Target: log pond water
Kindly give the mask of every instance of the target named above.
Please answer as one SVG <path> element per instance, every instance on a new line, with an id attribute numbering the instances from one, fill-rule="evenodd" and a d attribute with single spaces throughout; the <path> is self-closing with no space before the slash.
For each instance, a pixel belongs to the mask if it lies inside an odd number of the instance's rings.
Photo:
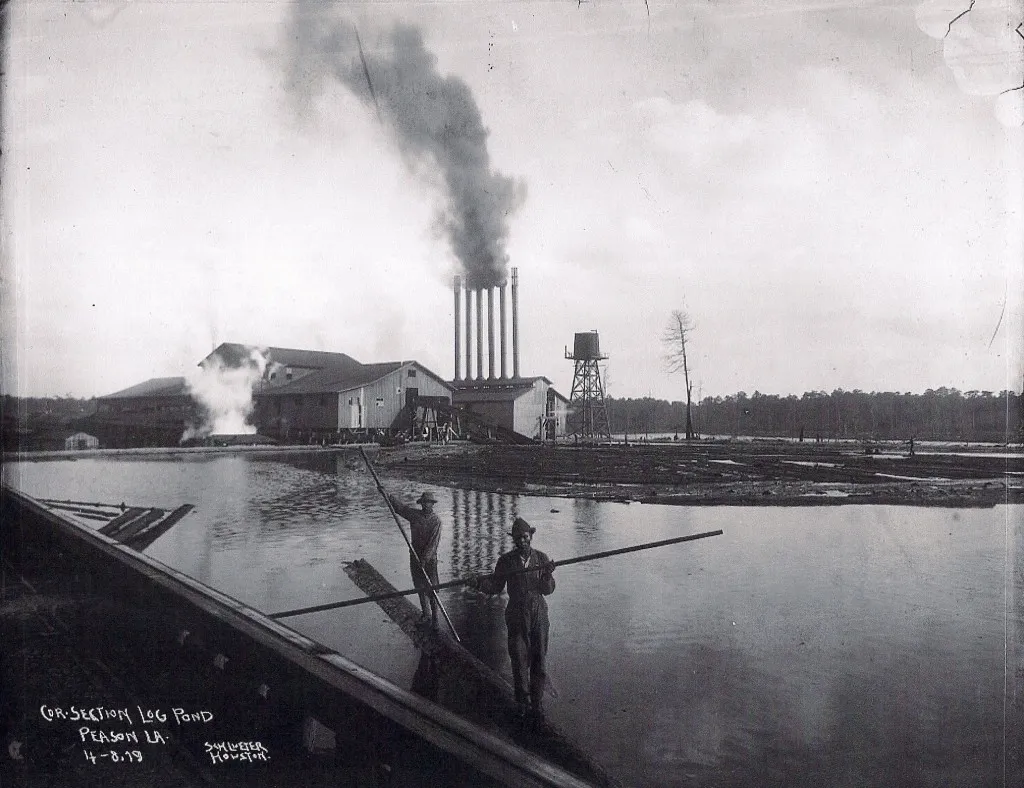
<path id="1" fill-rule="evenodd" d="M 379 470 L 384 486 L 409 501 L 427 488 L 437 496 L 444 529 L 438 559 L 441 580 L 487 571 L 512 543 L 506 532 L 514 517 L 523 516 L 538 529 L 533 543 L 556 559 L 721 528 L 723 536 L 559 569 L 551 608 L 550 670 L 558 695 L 548 700 L 548 714 L 624 784 L 637 786 L 884 785 L 1015 785 L 1023 779 L 1024 677 L 1024 507 L 1008 504 L 985 509 L 878 506 L 800 507 L 697 507 L 646 505 L 467 491 L 391 477 Z M 267 613 L 363 595 L 344 571 L 345 562 L 366 558 L 398 588 L 408 587 L 408 551 L 357 453 L 330 454 L 181 456 L 176 458 L 103 458 L 10 463 L 3 468 L 7 483 L 37 497 L 168 507 L 190 504 L 196 509 L 146 549 L 147 554 Z M 399 628 L 373 604 L 291 618 L 289 625 L 403 686 L 413 685 L 420 655 Z M 502 599 L 451 588 L 440 593 L 466 648 L 494 669 L 508 676 Z"/>

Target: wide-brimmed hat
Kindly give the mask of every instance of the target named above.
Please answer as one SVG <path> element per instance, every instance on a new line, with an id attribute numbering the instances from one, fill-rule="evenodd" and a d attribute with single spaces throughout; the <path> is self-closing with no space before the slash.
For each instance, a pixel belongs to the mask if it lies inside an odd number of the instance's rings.
<path id="1" fill-rule="evenodd" d="M 536 532 L 536 528 L 532 527 L 525 519 L 517 518 L 513 523 L 510 533 L 510 535 L 514 537 L 522 533 L 528 533 L 532 535 Z"/>
<path id="2" fill-rule="evenodd" d="M 417 503 L 423 504 L 424 503 L 436 503 L 439 501 L 429 492 L 425 492 L 417 499 Z"/>

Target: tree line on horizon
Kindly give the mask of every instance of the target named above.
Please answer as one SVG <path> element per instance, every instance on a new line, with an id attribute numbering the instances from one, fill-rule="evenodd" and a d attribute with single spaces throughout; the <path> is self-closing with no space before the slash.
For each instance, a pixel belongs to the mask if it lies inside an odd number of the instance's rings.
<path id="1" fill-rule="evenodd" d="M 799 396 L 740 392 L 729 396 L 706 397 L 690 405 L 693 430 L 698 435 L 739 435 L 759 437 L 786 437 L 814 441 L 819 439 L 930 440 L 1007 443 L 1024 441 L 1024 395 L 1007 390 L 1000 392 L 974 390 L 965 392 L 944 387 L 919 394 L 891 392 L 835 391 L 811 391 Z M 606 409 L 612 434 L 677 433 L 683 440 L 686 430 L 686 402 L 649 398 L 607 398 Z"/>
<path id="2" fill-rule="evenodd" d="M 734 395 L 707 397 L 691 403 L 692 428 L 696 435 L 737 435 L 815 439 L 935 440 L 1003 443 L 1024 441 L 1024 395 L 1011 391 L 966 391 L 943 387 L 920 394 L 834 390 L 830 393 L 814 390 L 799 396 L 740 392 Z M 5 394 L 0 402 L 5 449 L 10 450 L 17 446 L 19 433 L 32 432 L 57 439 L 70 423 L 95 411 L 95 398 L 53 397 L 20 398 Z M 686 431 L 686 402 L 650 398 L 607 398 L 606 408 L 610 429 L 614 434 L 677 433 L 684 440 Z"/>

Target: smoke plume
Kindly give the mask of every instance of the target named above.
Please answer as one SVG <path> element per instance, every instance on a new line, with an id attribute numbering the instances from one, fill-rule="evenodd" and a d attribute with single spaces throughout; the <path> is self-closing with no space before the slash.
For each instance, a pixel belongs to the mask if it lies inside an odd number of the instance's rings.
<path id="1" fill-rule="evenodd" d="M 327 79 L 337 80 L 377 115 L 414 173 L 424 164 L 442 181 L 443 202 L 437 220 L 471 288 L 499 285 L 506 280 L 508 219 L 525 198 L 525 184 L 491 168 L 487 144 L 488 133 L 470 88 L 461 78 L 440 75 L 434 55 L 425 48 L 421 32 L 413 26 L 398 23 L 375 49 L 367 48 L 354 26 L 331 17 L 327 8 L 311 0 L 293 4 L 288 40 L 289 89 L 297 100 L 308 105 Z"/>
<path id="2" fill-rule="evenodd" d="M 262 378 L 268 362 L 266 353 L 257 348 L 249 348 L 248 356 L 237 360 L 235 364 L 228 366 L 223 359 L 216 355 L 185 379 L 190 394 L 200 407 L 203 420 L 201 424 L 187 429 L 180 442 L 193 438 L 201 438 L 212 434 L 225 435 L 254 434 L 257 429 L 247 421 L 253 410 L 253 389 Z"/>

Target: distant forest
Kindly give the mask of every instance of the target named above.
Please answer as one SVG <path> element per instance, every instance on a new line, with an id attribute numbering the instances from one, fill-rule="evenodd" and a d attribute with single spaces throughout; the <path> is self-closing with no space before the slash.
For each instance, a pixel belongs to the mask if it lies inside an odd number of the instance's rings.
<path id="1" fill-rule="evenodd" d="M 809 392 L 797 397 L 742 392 L 724 397 L 706 397 L 693 405 L 694 428 L 701 435 L 737 435 L 799 438 L 802 432 L 805 441 L 820 439 L 931 440 L 974 442 L 1024 442 L 1024 396 L 1011 391 L 960 391 L 944 387 L 919 394 L 857 391 Z M 3 426 L 3 448 L 8 451 L 18 449 L 63 448 L 63 439 L 74 431 L 75 422 L 95 411 L 95 400 L 62 397 L 21 399 L 5 394 L 0 404 Z M 606 409 L 613 434 L 685 433 L 685 402 L 647 398 L 607 398 Z"/>
<path id="2" fill-rule="evenodd" d="M 836 390 L 830 393 L 816 392 L 785 396 L 742 392 L 724 397 L 707 397 L 693 404 L 694 427 L 700 435 L 737 435 L 803 438 L 809 441 L 818 439 L 932 440 L 1003 443 L 1024 441 L 1022 418 L 1024 396 L 1011 391 L 961 391 L 944 387 L 919 394 Z M 611 432 L 635 434 L 677 432 L 681 435 L 685 432 L 685 402 L 649 399 L 608 398 L 606 404 Z"/>
<path id="3" fill-rule="evenodd" d="M 65 438 L 74 431 L 73 426 L 75 421 L 94 412 L 96 408 L 94 399 L 62 397 L 46 397 L 18 398 L 11 395 L 3 395 L 0 405 L 0 418 L 2 422 L 2 446 L 5 451 L 63 448 Z"/>

